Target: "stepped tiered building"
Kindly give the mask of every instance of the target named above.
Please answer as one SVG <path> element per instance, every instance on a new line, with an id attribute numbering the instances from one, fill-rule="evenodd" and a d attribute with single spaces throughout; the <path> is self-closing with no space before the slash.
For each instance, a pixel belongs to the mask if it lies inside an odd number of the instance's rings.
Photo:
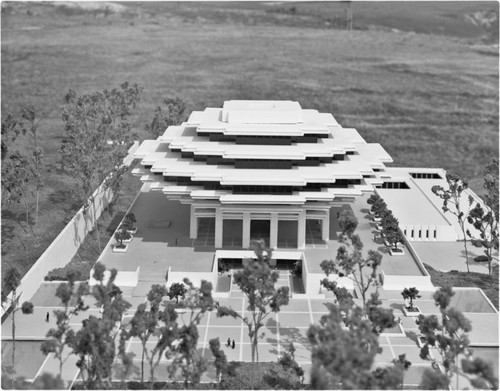
<path id="1" fill-rule="evenodd" d="M 214 222 L 214 247 L 220 248 L 226 245 L 248 247 L 251 239 L 262 238 L 272 247 L 304 248 L 307 229 L 316 229 L 325 241 L 329 236 L 330 206 L 343 204 L 383 184 L 384 164 L 393 160 L 379 144 L 366 143 L 355 129 L 341 127 L 332 115 L 304 109 L 295 101 L 226 101 L 222 108 L 208 108 L 201 112 L 195 111 L 181 126 L 171 126 L 156 140 L 145 141 L 134 156 L 140 158 L 142 167 L 135 169 L 134 173 L 141 176 L 141 180 L 152 182 L 149 189 L 163 192 L 166 197 L 191 205 L 190 236 L 194 240 L 202 232 L 210 232 L 210 227 L 199 225 Z"/>

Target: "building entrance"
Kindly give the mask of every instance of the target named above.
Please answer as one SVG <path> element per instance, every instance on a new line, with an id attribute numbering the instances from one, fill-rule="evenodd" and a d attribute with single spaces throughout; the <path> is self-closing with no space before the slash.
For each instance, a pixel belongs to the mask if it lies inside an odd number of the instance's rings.
<path id="1" fill-rule="evenodd" d="M 223 231 L 223 247 L 228 248 L 235 247 L 239 248 L 242 247 L 242 220 L 224 220 Z"/>
<path id="2" fill-rule="evenodd" d="M 298 221 L 284 221 L 280 220 L 278 223 L 278 244 L 277 242 L 279 248 L 297 248 L 298 232 Z"/>
<path id="3" fill-rule="evenodd" d="M 251 220 L 250 229 L 250 240 L 258 240 L 262 239 L 266 242 L 266 246 L 270 246 L 270 220 Z"/>

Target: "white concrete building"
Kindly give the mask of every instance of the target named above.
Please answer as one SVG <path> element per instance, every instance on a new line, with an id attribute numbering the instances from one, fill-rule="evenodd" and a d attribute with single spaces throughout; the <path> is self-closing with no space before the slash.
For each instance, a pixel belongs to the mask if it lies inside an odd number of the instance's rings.
<path id="1" fill-rule="evenodd" d="M 142 181 L 151 182 L 151 189 L 163 192 L 167 197 L 191 205 L 190 236 L 194 240 L 201 234 L 214 236 L 214 247 L 248 247 L 252 238 L 263 238 L 273 248 L 304 248 L 307 224 L 320 228 L 322 240 L 329 239 L 330 211 L 331 205 L 342 205 L 367 192 L 373 192 L 375 186 L 382 186 L 385 164 L 393 160 L 379 144 L 366 143 L 355 129 L 341 127 L 332 115 L 304 109 L 295 101 L 226 101 L 222 108 L 209 108 L 191 113 L 188 121 L 179 126 L 171 126 L 156 140 L 146 140 L 133 155 L 141 161 L 141 167 L 134 170 L 134 174 L 140 175 Z"/>

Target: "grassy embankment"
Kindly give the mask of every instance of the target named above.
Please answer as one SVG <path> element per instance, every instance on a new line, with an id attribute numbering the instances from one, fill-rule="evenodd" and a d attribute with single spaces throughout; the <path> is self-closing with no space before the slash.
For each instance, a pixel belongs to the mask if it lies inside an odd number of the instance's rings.
<path id="1" fill-rule="evenodd" d="M 436 286 L 468 287 L 474 287 L 481 288 L 498 311 L 499 307 L 499 271 L 498 267 L 495 267 L 491 276 L 481 273 L 469 272 L 471 273 L 461 272 L 443 272 L 435 270 L 430 265 L 424 264 L 431 277 L 432 283 Z"/>
<path id="2" fill-rule="evenodd" d="M 297 99 L 304 107 L 332 113 L 344 127 L 356 127 L 368 142 L 379 142 L 393 156 L 396 165 L 410 166 L 443 167 L 469 177 L 473 188 L 480 191 L 480 168 L 498 153 L 498 51 L 480 42 L 486 32 L 463 21 L 464 14 L 498 7 L 497 3 L 468 3 L 412 8 L 414 3 L 387 6 L 383 3 L 355 5 L 355 32 L 336 30 L 344 18 L 345 6 L 340 4 L 298 3 L 294 12 L 288 6 L 245 3 L 212 4 L 188 3 L 169 3 L 125 4 L 125 11 L 108 15 L 35 3 L 19 3 L 2 8 L 2 112 L 18 111 L 22 104 L 31 103 L 43 114 L 39 138 L 45 153 L 45 187 L 42 195 L 39 224 L 40 244 L 36 246 L 18 222 L 22 210 L 16 205 L 2 205 L 2 271 L 14 264 L 23 274 L 57 235 L 78 208 L 72 201 L 73 179 L 60 169 L 58 151 L 63 131 L 60 108 L 64 94 L 70 87 L 81 93 L 113 87 L 126 80 L 144 85 L 144 95 L 133 122 L 139 139 L 147 137 L 143 129 L 163 95 L 176 94 L 189 101 L 189 110 L 221 105 L 227 99 Z M 27 138 L 19 138 L 14 147 L 24 148 Z M 394 28 L 418 32 L 390 31 Z M 421 33 L 441 33 L 446 35 L 426 35 Z"/>

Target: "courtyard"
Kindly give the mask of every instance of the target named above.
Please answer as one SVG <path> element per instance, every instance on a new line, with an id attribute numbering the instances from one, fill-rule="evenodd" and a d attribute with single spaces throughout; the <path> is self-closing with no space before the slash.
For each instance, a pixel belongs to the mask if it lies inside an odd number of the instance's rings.
<path id="1" fill-rule="evenodd" d="M 273 362 L 293 344 L 296 350 L 295 354 L 296 360 L 304 370 L 306 375 L 305 382 L 309 381 L 309 370 L 311 366 L 311 344 L 307 337 L 307 331 L 311 324 L 318 323 L 322 317 L 328 313 L 327 305 L 334 303 L 333 299 L 292 298 L 289 304 L 278 313 L 269 315 L 266 319 L 260 333 L 258 349 L 260 362 Z M 36 297 L 34 314 L 30 315 L 17 315 L 17 338 L 18 347 L 17 360 L 30 362 L 23 370 L 26 377 L 33 380 L 43 372 L 58 373 L 58 361 L 51 355 L 46 357 L 37 351 L 49 328 L 55 327 L 55 319 L 51 312 L 60 308 L 54 294 L 58 284 L 48 283 L 43 285 Z M 395 317 L 402 316 L 402 326 L 381 335 L 379 341 L 383 351 L 376 356 L 375 365 L 380 366 L 388 365 L 401 354 L 406 354 L 412 365 L 405 377 L 405 385 L 410 386 L 418 385 L 423 370 L 430 367 L 432 361 L 420 359 L 416 341 L 417 327 L 413 318 L 404 318 L 400 309 L 401 298 L 382 292 L 383 305 L 395 309 Z M 205 357 L 211 359 L 208 341 L 213 338 L 218 338 L 229 361 L 238 361 L 251 362 L 251 348 L 247 326 L 237 319 L 227 317 L 219 318 L 214 311 L 204 314 L 198 327 L 199 337 L 198 350 Z M 85 297 L 85 303 L 90 305 L 90 309 L 70 319 L 70 326 L 78 330 L 82 320 L 91 315 L 100 317 L 100 312 L 92 297 Z M 135 370 L 131 379 L 139 380 L 142 346 L 138 339 L 130 339 L 126 351 L 135 353 L 134 362 Z M 220 306 L 229 306 L 245 317 L 247 298 L 241 297 L 218 298 Z M 63 379 L 71 383 L 77 379 L 76 357 L 72 355 L 68 358 L 63 367 Z M 124 298 L 133 305 L 123 319 L 125 323 L 131 317 L 137 305 L 145 301 L 144 295 L 136 296 L 135 290 L 124 290 Z M 419 305 L 425 314 L 438 313 L 430 297 L 426 296 L 419 301 Z M 156 373 L 158 381 L 168 380 L 166 368 L 170 362 L 163 358 Z M 11 329 L 8 321 L 2 326 L 2 339 L 5 344 L 10 338 Z M 214 381 L 214 373 L 212 368 L 203 376 L 203 381 Z M 179 323 L 183 324 L 189 319 L 190 313 L 179 313 Z M 235 341 L 235 348 L 224 346 L 228 338 Z M 3 359 L 8 360 L 9 349 L 3 349 Z M 151 349 L 156 341 L 153 337 L 147 346 Z M 49 322 L 44 321 L 47 312 L 51 313 Z M 117 361 L 115 367 L 118 372 L 120 365 Z"/>

